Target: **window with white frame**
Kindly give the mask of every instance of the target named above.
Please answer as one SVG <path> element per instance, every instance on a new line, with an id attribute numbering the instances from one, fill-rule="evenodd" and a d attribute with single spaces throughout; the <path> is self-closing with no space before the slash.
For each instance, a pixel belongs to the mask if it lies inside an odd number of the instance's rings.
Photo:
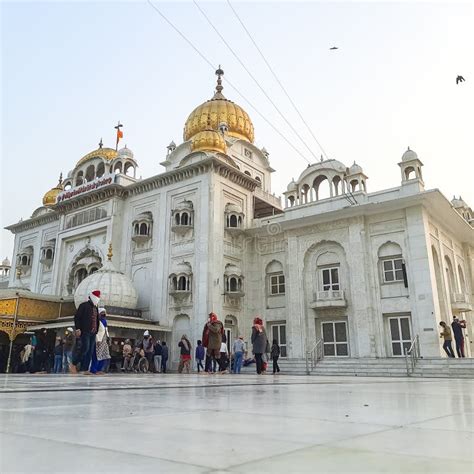
<path id="1" fill-rule="evenodd" d="M 279 274 L 275 275 L 270 275 L 270 294 L 272 295 L 276 295 L 285 294 L 285 278 L 283 274 Z"/>
<path id="2" fill-rule="evenodd" d="M 404 281 L 403 268 L 403 258 L 394 258 L 392 259 L 387 259 L 382 261 L 383 278 L 385 283 L 393 282 Z"/>
<path id="3" fill-rule="evenodd" d="M 339 267 L 332 267 L 328 268 L 321 269 L 321 275 L 322 289 L 323 291 L 336 290 L 340 290 Z"/>

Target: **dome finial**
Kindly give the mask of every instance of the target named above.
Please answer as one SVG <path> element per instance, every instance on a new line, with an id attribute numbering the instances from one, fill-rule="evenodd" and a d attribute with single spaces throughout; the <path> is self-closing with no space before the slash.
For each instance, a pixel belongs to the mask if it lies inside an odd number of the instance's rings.
<path id="1" fill-rule="evenodd" d="M 113 253 L 112 247 L 112 243 L 110 242 L 109 244 L 108 251 L 107 255 L 108 261 L 112 261 Z"/>
<path id="2" fill-rule="evenodd" d="M 222 70 L 220 64 L 218 68 L 215 72 L 217 79 L 216 91 L 213 98 L 216 99 L 223 99 L 224 97 L 222 93 L 223 88 L 222 83 L 222 76 L 224 75 L 224 71 Z"/>
<path id="3" fill-rule="evenodd" d="M 102 149 L 103 147 L 103 143 L 102 136 L 100 140 L 100 141 L 98 145 L 99 145 L 99 149 Z"/>

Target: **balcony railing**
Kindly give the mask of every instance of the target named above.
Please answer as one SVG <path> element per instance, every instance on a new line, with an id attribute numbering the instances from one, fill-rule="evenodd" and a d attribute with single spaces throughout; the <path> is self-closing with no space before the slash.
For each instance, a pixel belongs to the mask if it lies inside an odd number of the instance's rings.
<path id="1" fill-rule="evenodd" d="M 314 292 L 313 300 L 310 304 L 311 308 L 341 307 L 346 307 L 347 304 L 343 290 L 326 290 Z"/>

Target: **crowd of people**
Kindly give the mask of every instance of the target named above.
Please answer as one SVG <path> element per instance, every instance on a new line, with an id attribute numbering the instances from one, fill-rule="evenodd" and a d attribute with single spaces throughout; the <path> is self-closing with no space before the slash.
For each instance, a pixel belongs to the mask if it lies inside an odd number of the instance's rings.
<path id="1" fill-rule="evenodd" d="M 129 338 L 121 342 L 116 339 L 111 341 L 108 330 L 106 309 L 100 306 L 100 291 L 95 291 L 90 293 L 87 301 L 80 304 L 74 318 L 75 329 L 68 327 L 63 337 L 57 336 L 51 352 L 50 335 L 45 328 L 37 334 L 33 335 L 18 355 L 17 372 L 44 372 L 100 375 L 110 371 L 166 373 L 169 359 L 169 349 L 166 342 L 153 338 L 148 330 L 144 332 L 143 337 L 133 342 Z M 239 336 L 233 341 L 227 341 L 223 324 L 215 313 L 211 311 L 202 331 L 202 339 L 198 340 L 194 352 L 192 343 L 185 333 L 176 346 L 179 351 L 178 373 L 190 374 L 193 370 L 192 357 L 194 353 L 196 371 L 203 374 L 228 373 L 240 374 L 243 366 L 255 364 L 257 374 L 263 374 L 267 372 L 270 360 L 273 364 L 273 375 L 280 372 L 278 361 L 280 354 L 280 347 L 275 339 L 270 346 L 262 319 L 258 317 L 254 318 L 251 330 L 251 352 L 247 347 L 243 336 Z M 459 358 L 465 358 L 463 330 L 467 323 L 454 316 L 450 327 L 443 321 L 439 322 L 442 329 L 440 336 L 444 341 L 443 348 L 449 357 L 454 358 L 455 354 L 452 345 L 453 336 L 456 344 L 456 351 Z"/>

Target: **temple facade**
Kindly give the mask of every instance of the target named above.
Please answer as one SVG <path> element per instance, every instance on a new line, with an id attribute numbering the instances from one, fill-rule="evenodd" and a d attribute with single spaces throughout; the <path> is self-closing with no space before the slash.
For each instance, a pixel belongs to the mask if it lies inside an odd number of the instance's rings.
<path id="1" fill-rule="evenodd" d="M 104 304 L 117 321 L 128 316 L 143 323 L 111 326 L 112 336 L 126 336 L 128 329 L 149 328 L 170 344 L 172 360 L 178 361 L 177 341 L 186 333 L 194 342 L 200 337 L 209 312 L 215 311 L 224 323 L 230 341 L 241 334 L 248 343 L 254 315 L 263 317 L 270 338 L 279 340 L 283 357 L 301 358 L 320 340 L 325 357 L 400 357 L 418 335 L 423 356 L 443 356 L 438 327 L 440 320 L 451 322 L 454 313 L 466 321 L 466 354 L 472 355 L 474 264 L 474 213 L 461 198 L 448 201 L 438 189 L 425 190 L 420 157 L 409 148 L 392 168 L 400 177 L 399 187 L 369 193 L 367 176 L 359 164 L 349 166 L 331 158 L 310 165 L 291 181 L 281 199 L 272 194 L 269 152 L 254 145 L 254 127 L 248 113 L 224 96 L 220 69 L 214 96 L 193 110 L 185 123 L 182 144 L 169 143 L 163 163 L 164 172 L 146 179 L 137 179 L 138 162 L 130 148 L 99 148 L 85 155 L 43 198 L 43 206 L 35 210 L 31 217 L 6 227 L 15 234 L 14 254 L 8 276 L 9 287 L 79 303 L 94 284 L 102 292 Z"/>

